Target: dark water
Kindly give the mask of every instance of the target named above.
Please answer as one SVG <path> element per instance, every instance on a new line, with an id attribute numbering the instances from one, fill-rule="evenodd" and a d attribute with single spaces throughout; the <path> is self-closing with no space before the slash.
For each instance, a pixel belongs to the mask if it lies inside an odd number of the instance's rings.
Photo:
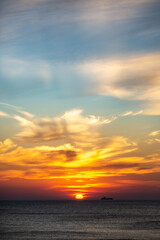
<path id="1" fill-rule="evenodd" d="M 96 240 L 127 240 L 125 239 L 134 240 L 160 240 L 160 202 L 156 201 L 0 201 L 0 226 L 1 230 L 0 235 L 0 240 L 49 240 L 54 239 L 58 240 L 69 239 L 77 240 L 81 239 L 85 240 L 89 239 Z"/>

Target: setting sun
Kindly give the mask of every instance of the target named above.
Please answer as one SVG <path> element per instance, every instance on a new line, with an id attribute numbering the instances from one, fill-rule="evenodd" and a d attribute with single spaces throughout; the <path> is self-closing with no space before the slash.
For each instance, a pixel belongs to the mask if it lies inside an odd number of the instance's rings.
<path id="1" fill-rule="evenodd" d="M 76 199 L 83 199 L 84 198 L 82 194 L 77 194 L 76 197 Z"/>

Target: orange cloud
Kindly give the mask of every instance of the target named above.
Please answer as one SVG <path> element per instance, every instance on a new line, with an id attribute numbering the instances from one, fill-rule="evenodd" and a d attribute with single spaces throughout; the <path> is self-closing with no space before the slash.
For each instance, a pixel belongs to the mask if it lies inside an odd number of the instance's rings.
<path id="1" fill-rule="evenodd" d="M 15 143 L 14 144 L 12 140 L 8 139 L 7 138 L 4 142 L 0 142 L 0 153 L 2 153 L 12 149 L 16 147 L 17 145 Z"/>
<path id="2" fill-rule="evenodd" d="M 107 124 L 113 121 L 115 119 L 106 119 L 92 115 L 88 116 L 82 116 L 82 109 L 73 109 L 73 110 L 66 112 L 61 116 L 53 118 L 32 119 L 32 120 L 16 115 L 13 118 L 19 121 L 21 126 L 24 128 L 21 132 L 16 135 L 16 139 L 20 141 L 42 142 L 45 141 L 65 139 L 70 142 L 74 145 L 78 145 L 80 147 L 93 147 L 93 145 L 97 140 L 99 135 L 97 129 L 100 125 Z"/>
<path id="3" fill-rule="evenodd" d="M 2 180 L 2 184 L 8 182 L 12 179 L 21 179 L 40 183 L 43 179 L 46 183 L 43 191 L 46 192 L 46 187 L 48 192 L 52 190 L 60 191 L 58 195 L 64 191 L 67 196 L 72 196 L 77 192 L 81 191 L 84 195 L 90 197 L 104 191 L 107 189 L 122 187 L 132 183 L 122 182 L 121 183 L 117 180 L 122 176 L 124 176 L 125 181 L 128 181 L 127 175 L 134 174 L 136 180 L 137 174 L 144 174 L 153 173 L 160 170 L 160 164 L 158 164 L 158 157 L 151 161 L 148 161 L 141 157 L 127 157 L 128 152 L 136 151 L 138 145 L 122 137 L 113 137 L 105 144 L 99 146 L 95 146 L 94 149 L 85 150 L 76 148 L 69 143 L 61 146 L 53 147 L 45 145 L 27 148 L 16 146 L 10 139 L 1 144 L 2 148 L 1 149 L 0 160 L 1 164 L 0 169 L 0 176 Z"/>
<path id="4" fill-rule="evenodd" d="M 122 136 L 112 136 L 108 137 L 107 133 L 100 131 L 102 126 L 106 123 L 107 119 L 101 117 L 91 116 L 84 116 L 81 109 L 75 109 L 64 113 L 64 114 L 58 117 L 37 119 L 27 114 L 26 117 L 13 114 L 13 118 L 19 122 L 22 128 L 21 132 L 16 135 L 15 139 L 16 143 L 12 140 L 8 139 L 0 143 L 0 175 L 2 188 L 8 184 L 6 189 L 10 189 L 11 179 L 14 183 L 18 179 L 22 179 L 28 189 L 29 187 L 27 181 L 36 183 L 35 189 L 43 180 L 45 183 L 41 190 L 48 196 L 52 189 L 59 196 L 66 196 L 70 197 L 80 191 L 86 197 L 98 196 L 104 191 L 109 191 L 120 188 L 123 189 L 124 185 L 129 186 L 133 184 L 138 184 L 144 181 L 140 180 L 136 183 L 137 176 L 142 175 L 160 172 L 159 156 L 158 152 L 153 151 L 149 153 L 146 152 L 147 144 L 140 152 L 140 147 L 138 143 Z M 159 130 L 151 132 L 149 137 L 158 139 Z M 120 115 L 117 117 L 124 117 L 136 114 L 131 111 Z M 129 181 L 131 174 L 136 178 Z M 119 179 L 125 179 L 121 182 Z M 157 184 L 157 179 L 154 183 Z"/>

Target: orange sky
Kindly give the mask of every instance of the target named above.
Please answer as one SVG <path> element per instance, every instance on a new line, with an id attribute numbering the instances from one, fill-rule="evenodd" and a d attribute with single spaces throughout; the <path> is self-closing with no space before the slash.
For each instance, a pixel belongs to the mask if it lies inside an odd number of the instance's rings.
<path id="1" fill-rule="evenodd" d="M 160 170 L 159 157 L 159 150 L 156 149 L 159 145 L 158 138 L 160 131 L 151 132 L 146 138 L 144 144 L 129 139 L 123 136 L 111 136 L 109 137 L 105 135 L 105 126 L 111 124 L 109 120 L 94 116 L 84 116 L 82 111 L 76 109 L 54 118 L 49 118 L 37 119 L 28 113 L 17 110 L 17 115 L 8 115 L 2 117 L 16 119 L 22 130 L 10 139 L 5 140 L 0 144 L 1 178 L 1 198 L 4 199 L 53 199 L 71 199 L 75 197 L 77 193 L 83 194 L 86 199 L 98 199 L 104 195 L 120 199 L 125 198 L 142 198 L 153 199 L 159 197 L 159 180 L 158 175 Z M 123 118 L 131 118 L 124 114 Z M 103 133 L 99 130 L 103 127 Z M 50 138 L 54 139 L 51 142 Z M 117 120 L 112 119 L 113 122 Z"/>

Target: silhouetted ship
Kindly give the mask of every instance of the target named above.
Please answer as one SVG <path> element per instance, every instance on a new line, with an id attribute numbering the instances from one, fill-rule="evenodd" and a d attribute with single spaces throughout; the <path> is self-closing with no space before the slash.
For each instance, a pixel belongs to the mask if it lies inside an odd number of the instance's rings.
<path id="1" fill-rule="evenodd" d="M 101 200 L 112 201 L 113 199 L 114 198 L 110 198 L 102 197 Z"/>

